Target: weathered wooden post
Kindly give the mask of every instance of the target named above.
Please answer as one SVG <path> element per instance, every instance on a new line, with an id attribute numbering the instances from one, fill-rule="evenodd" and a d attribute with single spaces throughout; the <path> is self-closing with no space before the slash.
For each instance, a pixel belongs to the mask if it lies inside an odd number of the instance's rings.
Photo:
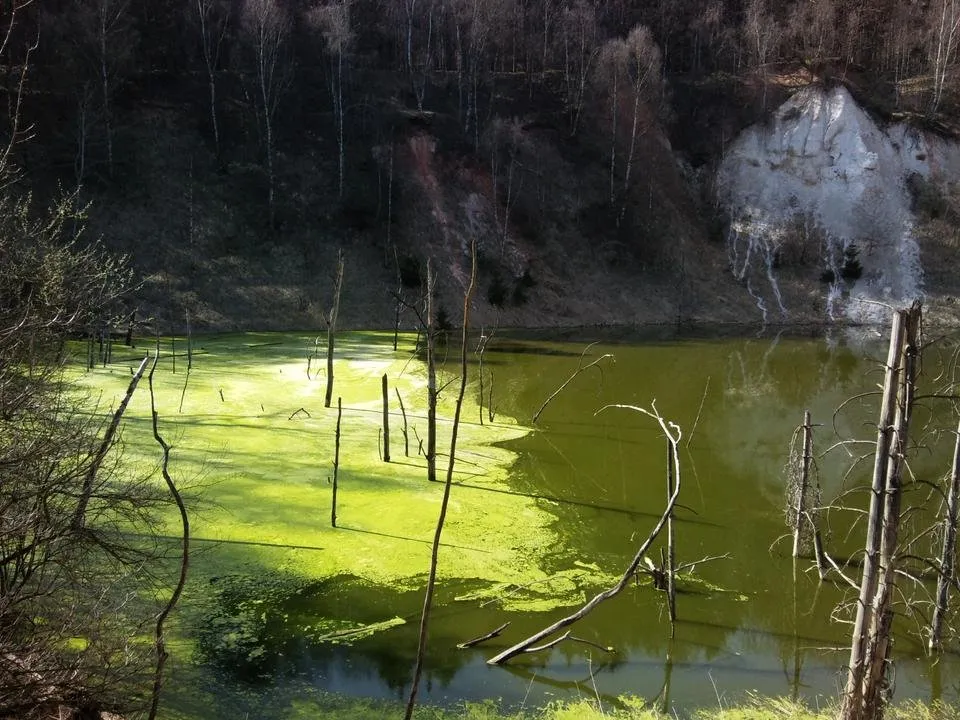
<path id="1" fill-rule="evenodd" d="M 388 377 L 385 372 L 382 377 L 382 402 L 383 408 L 382 412 L 383 420 L 383 462 L 390 462 L 390 445 L 389 422 L 389 410 L 388 401 L 389 397 L 388 390 Z"/>

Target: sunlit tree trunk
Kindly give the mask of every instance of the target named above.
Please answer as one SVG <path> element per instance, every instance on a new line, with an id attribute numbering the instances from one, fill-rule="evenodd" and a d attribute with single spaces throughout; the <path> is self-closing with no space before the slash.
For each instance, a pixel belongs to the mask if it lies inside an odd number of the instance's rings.
<path id="1" fill-rule="evenodd" d="M 338 2 L 325 5 L 310 12 L 309 20 L 320 28 L 327 50 L 331 57 L 330 89 L 336 126 L 338 166 L 338 197 L 342 201 L 345 191 L 345 110 L 343 86 L 344 72 L 354 37 L 350 13 L 352 0 L 342 0 Z"/>
<path id="2" fill-rule="evenodd" d="M 258 113 L 263 135 L 268 187 L 269 227 L 274 230 L 276 211 L 275 144 L 275 120 L 280 98 L 287 82 L 284 52 L 290 28 L 289 20 L 272 0 L 247 0 L 244 12 L 245 28 L 254 53 L 256 90 L 258 98 Z"/>
<path id="3" fill-rule="evenodd" d="M 217 71 L 219 66 L 221 49 L 227 27 L 227 15 L 223 10 L 218 14 L 216 0 L 196 0 L 196 7 L 199 26 L 202 53 L 207 79 L 209 99 L 209 108 L 215 155 L 219 163 L 221 159 L 221 147 L 219 121 L 217 110 Z"/>
<path id="4" fill-rule="evenodd" d="M 946 80 L 947 72 L 953 61 L 956 54 L 958 35 L 960 28 L 960 0 L 938 0 L 931 6 L 930 11 L 934 13 L 933 20 L 934 34 L 931 51 L 931 58 L 933 73 L 933 90 L 930 108 L 931 113 L 937 112 L 942 101 Z"/>

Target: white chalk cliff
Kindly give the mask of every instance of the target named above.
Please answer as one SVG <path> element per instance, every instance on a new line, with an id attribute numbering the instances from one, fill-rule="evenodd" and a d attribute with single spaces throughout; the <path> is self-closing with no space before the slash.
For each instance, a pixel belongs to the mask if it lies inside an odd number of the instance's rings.
<path id="1" fill-rule="evenodd" d="M 882 128 L 858 105 L 844 86 L 831 89 L 811 86 L 800 91 L 778 109 L 767 122 L 749 127 L 728 147 L 717 175 L 718 198 L 731 220 L 728 247 L 731 270 L 753 296 L 765 321 L 789 321 L 790 311 L 780 293 L 777 263 L 786 236 L 801 224 L 818 229 L 808 235 L 816 238 L 822 271 L 831 271 L 836 279 L 825 286 L 827 316 L 865 322 L 879 321 L 887 316 L 882 304 L 901 304 L 923 295 L 923 277 L 919 249 L 913 235 L 914 219 L 906 179 L 914 172 L 939 185 L 960 179 L 960 145 L 903 123 Z M 852 245 L 858 250 L 863 272 L 859 279 L 842 279 L 840 270 L 846 249 Z"/>

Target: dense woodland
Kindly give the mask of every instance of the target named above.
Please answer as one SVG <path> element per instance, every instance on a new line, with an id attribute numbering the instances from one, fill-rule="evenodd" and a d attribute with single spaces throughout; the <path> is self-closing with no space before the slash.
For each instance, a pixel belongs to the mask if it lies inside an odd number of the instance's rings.
<path id="1" fill-rule="evenodd" d="M 153 295 L 173 298 L 170 323 L 182 325 L 185 311 L 214 328 L 256 313 L 237 298 L 204 301 L 218 291 L 203 282 L 214 274 L 230 284 L 249 274 L 288 284 L 288 324 L 310 325 L 320 317 L 311 282 L 327 273 L 338 246 L 363 241 L 348 265 L 374 266 L 378 284 L 393 287 L 405 268 L 460 245 L 444 263 L 465 261 L 466 235 L 478 236 L 483 294 L 491 306 L 520 305 L 539 281 L 552 282 L 555 298 L 571 283 L 590 284 L 612 267 L 682 286 L 685 260 L 724 231 L 713 205 L 710 172 L 728 142 L 802 83 L 842 82 L 882 118 L 901 112 L 949 131 L 960 20 L 960 2 L 815 1 L 603 2 L 552 0 L 356 0 L 326 3 L 196 0 L 133 3 L 120 0 L 14 2 L 4 4 L 9 23 L 3 50 L 7 104 L 6 136 L 16 138 L 10 157 L 37 198 L 75 192 L 75 207 L 90 207 L 91 226 L 113 250 L 130 254 L 139 273 L 154 277 Z M 260 258 L 241 270 L 212 261 L 225 256 Z M 574 272 L 552 258 L 574 255 L 591 248 Z M 379 305 L 354 321 L 385 325 Z M 669 235 L 685 239 L 686 247 L 662 241 Z M 464 206 L 463 217 L 451 218 L 451 206 Z M 515 318 L 514 323 L 539 323 L 536 316 Z M 698 303 L 691 293 L 672 304 Z M 260 324 L 278 324 L 266 313 Z"/>

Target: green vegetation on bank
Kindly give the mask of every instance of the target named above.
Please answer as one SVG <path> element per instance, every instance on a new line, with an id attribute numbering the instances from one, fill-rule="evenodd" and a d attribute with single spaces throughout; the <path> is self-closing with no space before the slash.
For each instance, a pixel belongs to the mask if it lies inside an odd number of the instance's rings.
<path id="1" fill-rule="evenodd" d="M 414 717 L 418 720 L 666 720 L 684 717 L 693 720 L 834 720 L 838 711 L 835 705 L 813 708 L 786 698 L 771 698 L 755 696 L 743 704 L 700 709 L 690 713 L 666 712 L 637 697 L 620 697 L 620 707 L 609 707 L 592 700 L 556 701 L 540 709 L 503 710 L 495 702 L 469 703 L 447 709 L 430 706 L 419 707 Z M 339 720 L 392 720 L 403 716 L 403 707 L 398 703 L 380 702 L 319 693 L 316 697 L 309 698 L 291 707 L 288 715 L 291 720 L 303 718 L 329 718 Z M 915 700 L 892 705 L 885 713 L 886 720 L 958 720 L 960 712 L 956 707 L 938 702 L 928 706 Z M 171 715 L 172 720 L 179 720 L 181 716 Z"/>

